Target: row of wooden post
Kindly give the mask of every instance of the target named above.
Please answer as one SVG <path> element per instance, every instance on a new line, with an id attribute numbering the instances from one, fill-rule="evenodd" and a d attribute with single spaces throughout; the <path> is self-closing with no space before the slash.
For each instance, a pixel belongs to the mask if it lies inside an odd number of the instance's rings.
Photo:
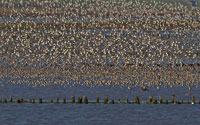
<path id="1" fill-rule="evenodd" d="M 168 100 L 163 101 L 162 96 L 159 96 L 159 100 L 157 102 L 157 99 L 156 99 L 151 96 L 149 96 L 149 101 L 147 102 L 141 102 L 138 96 L 136 96 L 135 101 L 136 102 L 130 102 L 128 96 L 126 96 L 126 102 L 125 100 L 124 104 L 196 104 L 195 99 L 194 95 L 193 97 L 192 95 L 192 102 L 184 102 L 183 98 L 181 101 L 175 101 L 175 95 L 172 95 L 171 98 L 171 102 L 168 102 Z M 75 96 L 72 96 L 71 99 L 72 99 L 70 103 L 75 103 L 82 104 L 80 103 L 88 104 L 88 98 L 86 96 L 80 97 L 79 96 L 77 101 L 76 103 Z M 17 103 L 36 103 L 35 99 L 33 98 L 30 99 L 29 102 L 28 101 L 24 101 L 22 97 L 21 97 L 15 101 Z M 101 102 L 101 103 L 106 104 L 115 104 L 115 103 L 113 98 L 109 103 L 109 96 L 106 96 L 103 102 Z M 56 98 L 56 102 L 55 103 L 67 103 L 66 98 L 65 99 L 64 97 L 62 102 L 59 102 L 59 98 Z M 93 103 L 100 103 L 99 99 L 99 97 L 97 94 L 96 98 L 96 102 L 90 102 Z M 39 97 L 38 102 L 39 103 L 48 103 L 50 102 L 43 102 L 41 97 L 40 99 Z M 10 103 L 15 102 L 13 101 L 13 97 L 11 96 L 10 95 L 9 102 Z M 1 99 L 0 97 L 0 102 L 7 103 L 8 103 L 6 99 L 1 100 Z M 118 102 L 116 103 L 121 104 L 123 104 L 123 102 L 120 102 L 120 98 L 118 98 Z M 53 103 L 53 100 L 51 100 L 50 103 L 52 103 Z M 200 99 L 198 103 L 199 105 L 200 103 Z"/>

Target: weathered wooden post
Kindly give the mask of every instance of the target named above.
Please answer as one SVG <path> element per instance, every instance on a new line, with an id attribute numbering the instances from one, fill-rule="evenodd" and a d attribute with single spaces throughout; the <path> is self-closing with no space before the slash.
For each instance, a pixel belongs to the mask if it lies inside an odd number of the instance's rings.
<path id="1" fill-rule="evenodd" d="M 190 104 L 195 104 L 195 96 L 192 96 L 192 103 Z"/>
<path id="2" fill-rule="evenodd" d="M 17 103 L 21 103 L 20 99 L 17 99 Z"/>
<path id="3" fill-rule="evenodd" d="M 24 98 L 20 97 L 20 102 L 23 103 L 23 99 Z"/>
<path id="4" fill-rule="evenodd" d="M 9 102 L 12 103 L 12 96 L 9 97 Z"/>
<path id="5" fill-rule="evenodd" d="M 167 101 L 166 99 L 165 104 L 168 104 L 168 100 Z"/>
<path id="6" fill-rule="evenodd" d="M 171 98 L 171 103 L 174 103 L 175 101 L 175 95 L 172 95 Z"/>
<path id="7" fill-rule="evenodd" d="M 153 104 L 157 104 L 157 99 L 153 99 Z"/>
<path id="8" fill-rule="evenodd" d="M 81 104 L 82 102 L 82 97 L 78 97 L 78 103 Z"/>
<path id="9" fill-rule="evenodd" d="M 0 97 L 0 102 L 2 102 L 2 99 Z"/>
<path id="10" fill-rule="evenodd" d="M 149 104 L 152 104 L 153 98 L 152 96 L 149 96 Z"/>
<path id="11" fill-rule="evenodd" d="M 199 103 L 197 104 L 200 104 L 200 100 L 199 98 Z"/>
<path id="12" fill-rule="evenodd" d="M 120 103 L 120 98 L 118 96 L 118 103 Z"/>
<path id="13" fill-rule="evenodd" d="M 111 104 L 114 104 L 114 99 L 112 99 L 111 102 Z"/>
<path id="14" fill-rule="evenodd" d="M 39 98 L 38 102 L 41 103 L 42 103 L 42 98 Z"/>
<path id="15" fill-rule="evenodd" d="M 136 96 L 135 104 L 136 102 L 136 104 L 140 104 L 140 101 L 138 96 Z"/>
<path id="16" fill-rule="evenodd" d="M 56 100 L 56 103 L 59 103 L 59 98 L 57 96 Z"/>
<path id="17" fill-rule="evenodd" d="M 129 103 L 129 100 L 127 95 L 126 98 L 126 103 Z"/>
<path id="18" fill-rule="evenodd" d="M 162 104 L 164 102 L 162 100 L 162 96 L 159 96 L 159 104 Z"/>
<path id="19" fill-rule="evenodd" d="M 75 96 L 72 96 L 72 103 L 75 103 Z"/>
<path id="20" fill-rule="evenodd" d="M 107 95 L 106 98 L 104 100 L 104 104 L 108 104 L 109 98 Z"/>
<path id="21" fill-rule="evenodd" d="M 3 103 L 7 103 L 7 100 L 5 99 L 3 99 Z"/>
<path id="22" fill-rule="evenodd" d="M 99 102 L 99 95 L 96 95 L 96 100 L 98 104 Z"/>
<path id="23" fill-rule="evenodd" d="M 66 98 L 63 98 L 63 103 L 66 104 Z"/>
<path id="24" fill-rule="evenodd" d="M 33 97 L 31 101 L 33 103 L 35 103 L 35 99 Z"/>
<path id="25" fill-rule="evenodd" d="M 88 104 L 88 100 L 86 96 L 84 96 L 84 104 Z"/>

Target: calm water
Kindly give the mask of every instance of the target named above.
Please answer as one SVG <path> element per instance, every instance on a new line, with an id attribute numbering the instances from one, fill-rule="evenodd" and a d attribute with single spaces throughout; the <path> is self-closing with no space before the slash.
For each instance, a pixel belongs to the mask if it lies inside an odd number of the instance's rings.
<path id="1" fill-rule="evenodd" d="M 82 124 L 92 124 L 90 125 L 99 124 L 126 124 L 124 125 L 131 124 L 187 124 L 198 125 L 200 122 L 199 114 L 200 116 L 200 105 L 158 105 L 153 105 L 121 104 L 117 104 L 113 105 L 109 104 L 106 105 L 102 104 L 90 104 L 86 105 L 82 104 L 6 104 L 0 103 L 0 119 L 1 123 L 5 124 L 31 124 L 35 125 L 42 124 Z M 94 88 L 82 87 L 63 88 L 62 86 L 40 87 L 34 88 L 26 86 L 15 86 L 11 84 L 4 87 L 0 87 L 0 92 L 1 98 L 6 98 L 8 99 L 11 94 L 15 100 L 21 96 L 26 100 L 33 97 L 37 100 L 39 98 L 43 98 L 43 100 L 49 101 L 52 99 L 56 99 L 58 96 L 62 102 L 62 97 L 66 97 L 68 102 L 71 101 L 71 96 L 75 95 L 77 100 L 77 96 L 87 96 L 90 102 L 95 100 L 97 94 L 99 95 L 102 102 L 106 95 L 109 95 L 109 99 L 115 99 L 116 101 L 119 96 L 123 102 L 128 94 L 130 101 L 134 101 L 137 94 L 142 101 L 147 101 L 150 95 L 158 99 L 159 94 L 163 96 L 163 100 L 170 99 L 171 94 L 176 94 L 175 99 L 179 99 L 183 98 L 187 101 L 192 99 L 193 94 L 198 102 L 199 98 L 199 88 L 192 88 L 192 96 L 186 96 L 185 94 L 188 90 L 184 87 L 165 88 L 161 88 L 158 90 L 155 88 L 148 88 L 151 89 L 147 92 L 142 92 L 141 88 L 133 88 L 131 91 L 126 88 L 114 87 L 98 87 Z"/>
<path id="2" fill-rule="evenodd" d="M 200 108 L 199 110 L 200 105 L 129 105 L 131 104 L 123 105 L 124 104 L 115 105 L 87 104 L 89 105 L 77 104 L 67 104 L 69 105 L 61 104 L 0 104 L 1 113 L 0 120 L 4 125 L 9 124 L 14 124 L 18 125 L 27 124 L 31 124 L 35 125 L 42 124 L 50 124 L 54 125 L 69 124 L 90 124 L 88 125 L 101 124 L 129 125 L 136 124 L 167 124 L 165 125 L 172 124 L 183 124 L 187 125 L 189 124 L 194 125 L 198 125 L 200 122 L 199 116 L 200 114 Z"/>

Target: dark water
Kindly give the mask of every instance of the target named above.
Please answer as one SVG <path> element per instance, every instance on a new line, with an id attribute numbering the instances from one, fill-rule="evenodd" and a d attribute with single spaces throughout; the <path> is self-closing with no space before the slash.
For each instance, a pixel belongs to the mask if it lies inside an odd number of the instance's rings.
<path id="1" fill-rule="evenodd" d="M 139 105 L 135 104 L 106 104 L 108 105 L 100 104 L 13 104 L 6 104 L 0 103 L 0 120 L 4 125 L 8 124 L 15 124 L 19 125 L 24 124 L 31 124 L 35 125 L 42 124 L 53 124 L 51 125 L 59 124 L 87 124 L 91 125 L 98 124 L 114 124 L 118 125 L 125 124 L 123 125 L 131 124 L 129 125 L 136 124 L 185 124 L 198 125 L 200 122 L 199 114 L 200 116 L 200 105 L 188 105 L 184 104 L 178 105 L 151 105 L 143 104 Z M 171 94 L 175 94 L 175 100 L 179 100 L 184 97 L 185 101 L 191 100 L 192 96 L 195 96 L 197 102 L 199 99 L 199 88 L 192 88 L 191 96 L 186 96 L 185 94 L 188 90 L 184 87 L 165 88 L 161 88 L 158 90 L 155 88 L 148 88 L 151 90 L 144 92 L 139 88 L 134 88 L 130 90 L 126 88 L 114 87 L 98 87 L 92 88 L 84 87 L 80 87 L 63 88 L 62 86 L 40 87 L 33 88 L 31 87 L 21 85 L 19 86 L 15 86 L 11 84 L 0 88 L 0 94 L 2 99 L 4 98 L 8 99 L 11 94 L 15 100 L 21 96 L 26 100 L 30 98 L 35 98 L 36 100 L 41 97 L 45 101 L 55 100 L 58 96 L 62 102 L 63 97 L 67 98 L 67 102 L 71 101 L 71 97 L 73 94 L 76 98 L 83 95 L 87 96 L 90 102 L 94 102 L 97 94 L 100 96 L 100 101 L 104 100 L 105 96 L 109 95 L 109 99 L 115 99 L 116 102 L 119 96 L 123 102 L 128 94 L 130 101 L 135 101 L 135 96 L 138 95 L 141 101 L 148 101 L 148 96 L 152 95 L 153 97 L 158 99 L 158 96 L 163 96 L 163 100 L 167 99 L 170 100 Z"/>
<path id="2" fill-rule="evenodd" d="M 137 124 L 167 124 L 165 125 L 172 124 L 183 124 L 187 125 L 189 124 L 194 125 L 198 125 L 200 122 L 199 115 L 200 110 L 199 109 L 200 105 L 128 105 L 130 104 L 124 105 L 112 105 L 90 104 L 86 105 L 78 104 L 73 104 L 69 105 L 61 104 L 55 105 L 57 104 L 1 104 L 1 115 L 0 117 L 1 123 L 8 124 L 14 124 L 18 125 L 27 124 L 31 124 L 35 125 L 42 124 L 50 124 L 54 125 L 69 124 L 89 124 L 87 125 L 102 124 L 128 125 Z"/>

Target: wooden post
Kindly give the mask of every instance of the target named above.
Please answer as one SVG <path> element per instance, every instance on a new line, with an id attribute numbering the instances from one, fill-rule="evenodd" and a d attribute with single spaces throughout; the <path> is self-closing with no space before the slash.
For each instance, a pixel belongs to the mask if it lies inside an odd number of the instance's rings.
<path id="1" fill-rule="evenodd" d="M 78 103 L 81 104 L 82 102 L 82 97 L 78 97 Z"/>
<path id="2" fill-rule="evenodd" d="M 149 96 L 149 104 L 152 104 L 153 98 L 152 96 Z"/>
<path id="3" fill-rule="evenodd" d="M 126 96 L 126 103 L 129 103 L 128 96 Z"/>
<path id="4" fill-rule="evenodd" d="M 159 96 L 159 104 L 162 104 L 164 102 L 162 100 L 162 96 Z"/>
<path id="5" fill-rule="evenodd" d="M 0 97 L 0 102 L 2 102 L 2 99 Z"/>
<path id="6" fill-rule="evenodd" d="M 195 96 L 192 96 L 192 104 L 195 104 Z"/>
<path id="7" fill-rule="evenodd" d="M 7 100 L 5 99 L 3 99 L 3 103 L 7 103 Z"/>
<path id="8" fill-rule="evenodd" d="M 96 95 L 96 100 L 98 104 L 99 102 L 99 95 Z"/>
<path id="9" fill-rule="evenodd" d="M 112 99 L 111 102 L 111 104 L 114 104 L 114 99 Z"/>
<path id="10" fill-rule="evenodd" d="M 171 98 L 171 103 L 174 103 L 175 101 L 175 95 L 172 95 Z"/>
<path id="11" fill-rule="evenodd" d="M 17 99 L 17 103 L 21 103 L 20 99 Z"/>
<path id="12" fill-rule="evenodd" d="M 75 103 L 75 96 L 72 96 L 72 103 Z"/>
<path id="13" fill-rule="evenodd" d="M 9 102 L 12 103 L 12 96 L 9 97 Z"/>
<path id="14" fill-rule="evenodd" d="M 167 101 L 166 99 L 165 104 L 168 104 L 168 100 Z"/>
<path id="15" fill-rule="evenodd" d="M 23 99 L 24 98 L 20 97 L 20 102 L 23 103 Z"/>
<path id="16" fill-rule="evenodd" d="M 59 103 L 59 98 L 57 96 L 56 100 L 56 103 Z"/>
<path id="17" fill-rule="evenodd" d="M 200 104 L 200 100 L 199 98 L 199 103 L 197 104 Z"/>
<path id="18" fill-rule="evenodd" d="M 42 98 L 39 98 L 38 102 L 41 103 L 42 103 Z"/>
<path id="19" fill-rule="evenodd" d="M 86 96 L 84 96 L 84 104 L 88 104 L 88 100 Z"/>
<path id="20" fill-rule="evenodd" d="M 65 105 L 66 102 L 66 98 L 63 98 L 63 102 Z"/>
<path id="21" fill-rule="evenodd" d="M 140 104 L 140 101 L 138 96 L 136 96 L 136 102 L 135 100 L 136 104 Z"/>
<path id="22" fill-rule="evenodd" d="M 109 97 L 107 95 L 106 98 L 104 100 L 104 104 L 107 104 L 109 100 Z"/>
<path id="23" fill-rule="evenodd" d="M 120 98 L 118 96 L 118 103 L 120 103 Z"/>
<path id="24" fill-rule="evenodd" d="M 33 103 L 35 103 L 35 99 L 33 97 L 31 101 Z"/>
<path id="25" fill-rule="evenodd" d="M 153 99 L 153 104 L 157 104 L 157 99 Z"/>

